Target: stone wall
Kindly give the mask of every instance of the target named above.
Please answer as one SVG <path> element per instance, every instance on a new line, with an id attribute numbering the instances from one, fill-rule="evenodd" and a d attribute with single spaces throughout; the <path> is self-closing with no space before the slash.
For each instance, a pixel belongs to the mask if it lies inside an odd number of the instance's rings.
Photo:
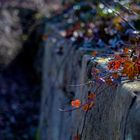
<path id="1" fill-rule="evenodd" d="M 92 63 L 90 55 L 84 55 L 83 49 L 76 49 L 69 41 L 62 38 L 59 33 L 54 28 L 49 26 L 50 27 L 46 27 L 48 37 L 45 41 L 45 52 L 43 74 L 43 82 L 42 101 L 40 123 L 40 136 L 41 140 L 72 140 L 77 134 L 81 135 L 81 140 L 136 140 L 140 139 L 138 131 L 140 126 L 139 124 L 140 120 L 139 107 L 139 96 L 140 90 L 139 81 L 131 82 L 127 81 L 116 87 L 103 84 L 94 83 L 90 85 L 86 84 L 81 86 L 79 84 L 87 83 L 88 79 L 89 61 L 94 65 L 94 60 Z M 80 109 L 73 111 L 65 112 L 61 112 L 59 108 L 67 109 L 71 108 L 70 103 L 71 100 L 77 98 L 83 102 L 86 100 L 89 90 L 96 93 L 95 106 L 90 110 L 86 112 Z"/>

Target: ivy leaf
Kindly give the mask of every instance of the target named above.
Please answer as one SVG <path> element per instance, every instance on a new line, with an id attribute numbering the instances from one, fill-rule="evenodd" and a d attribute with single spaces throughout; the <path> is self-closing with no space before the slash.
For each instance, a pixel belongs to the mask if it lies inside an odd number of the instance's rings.
<path id="1" fill-rule="evenodd" d="M 118 73 L 114 72 L 116 73 L 112 73 L 112 78 L 116 79 L 120 78 L 119 77 Z"/>
<path id="2" fill-rule="evenodd" d="M 122 61 L 120 60 L 113 60 L 109 62 L 108 65 L 108 69 L 111 70 L 117 70 L 121 67 Z"/>
<path id="3" fill-rule="evenodd" d="M 96 98 L 96 94 L 91 92 L 89 92 L 88 95 L 88 101 L 91 100 L 92 100 L 92 102 L 87 102 L 87 104 L 86 104 L 81 108 L 85 111 L 88 111 L 89 110 L 95 105 L 93 101 L 95 98 Z"/>
<path id="4" fill-rule="evenodd" d="M 97 51 L 93 51 L 91 55 L 95 57 L 97 56 Z"/>
<path id="5" fill-rule="evenodd" d="M 88 96 L 88 100 L 92 100 L 96 98 L 96 94 L 94 93 L 89 93 Z"/>
<path id="6" fill-rule="evenodd" d="M 84 111 L 88 111 L 89 110 L 95 105 L 94 102 L 90 102 L 92 103 L 89 103 L 83 106 L 82 108 Z"/>
<path id="7" fill-rule="evenodd" d="M 124 64 L 122 73 L 126 75 L 126 77 L 127 75 L 129 79 L 131 80 L 135 79 L 133 78 L 139 74 L 139 72 L 138 67 L 135 63 L 130 60 L 127 60 Z"/>
<path id="8" fill-rule="evenodd" d="M 81 103 L 82 102 L 78 99 L 74 100 L 71 102 L 71 104 L 72 106 L 77 108 L 80 107 Z"/>
<path id="9" fill-rule="evenodd" d="M 129 48 L 124 48 L 123 50 L 124 54 L 128 54 L 129 52 Z"/>

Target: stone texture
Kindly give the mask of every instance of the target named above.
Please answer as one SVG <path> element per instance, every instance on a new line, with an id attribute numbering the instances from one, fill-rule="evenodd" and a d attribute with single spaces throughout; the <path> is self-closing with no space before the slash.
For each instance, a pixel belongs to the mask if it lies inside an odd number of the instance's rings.
<path id="1" fill-rule="evenodd" d="M 96 83 L 91 86 L 86 85 L 84 86 L 69 86 L 71 85 L 75 85 L 83 83 L 87 83 L 88 79 L 88 68 L 89 70 L 88 62 L 91 61 L 91 57 L 87 55 L 84 55 L 83 51 L 74 48 L 69 41 L 62 38 L 59 33 L 52 29 L 53 27 L 47 27 L 48 34 L 48 38 L 45 42 L 45 52 L 43 74 L 43 80 L 42 103 L 41 109 L 40 128 L 40 134 L 41 140 L 72 140 L 74 135 L 78 133 L 81 134 L 81 140 L 136 140 L 140 139 L 139 132 L 140 123 L 139 110 L 140 107 L 139 102 L 139 98 L 140 88 L 139 81 L 130 82 L 126 81 L 117 87 L 110 86 L 104 85 L 105 84 L 100 85 Z M 82 100 L 83 103 L 86 100 L 89 89 L 90 90 L 97 93 L 97 97 L 95 102 L 95 106 L 90 110 L 87 113 L 80 109 L 76 111 L 70 112 L 60 112 L 59 109 L 60 108 L 70 109 L 70 100 L 74 98 L 78 98 Z"/>
<path id="2" fill-rule="evenodd" d="M 59 111 L 59 109 L 64 103 L 69 104 L 69 99 L 73 99 L 73 90 L 75 93 L 75 88 L 71 89 L 68 85 L 73 83 L 74 85 L 76 81 L 77 81 L 79 68 L 80 68 L 78 63 L 79 57 L 79 53 L 75 51 L 75 50 L 71 45 L 71 43 L 66 41 L 62 41 L 62 39 L 58 34 L 53 31 L 49 29 L 51 34 L 53 33 L 54 38 L 48 38 L 48 41 L 45 42 L 45 56 L 44 60 L 43 77 L 43 91 L 42 98 L 41 119 L 40 125 L 41 135 L 41 139 L 44 140 L 48 139 L 51 140 L 70 139 L 70 135 L 69 134 L 71 127 L 67 127 L 69 126 L 71 121 L 71 113 L 66 113 L 66 114 Z M 60 48 L 63 48 L 61 53 Z M 74 57 L 70 57 L 73 55 L 74 53 Z M 57 39 L 57 43 L 55 42 Z M 76 75 L 73 74 L 75 73 Z"/>

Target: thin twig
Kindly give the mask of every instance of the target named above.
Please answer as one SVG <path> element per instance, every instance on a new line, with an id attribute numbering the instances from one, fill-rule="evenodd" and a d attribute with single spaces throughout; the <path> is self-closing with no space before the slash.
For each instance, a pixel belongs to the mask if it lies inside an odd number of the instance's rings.
<path id="1" fill-rule="evenodd" d="M 68 109 L 65 110 L 61 108 L 59 108 L 59 111 L 64 112 L 70 112 L 76 110 L 77 110 L 88 104 L 89 104 L 95 100 L 96 99 L 91 99 L 89 100 L 85 103 L 76 108 Z M 103 91 L 109 87 L 108 85 L 107 87 L 101 90 L 97 95 L 98 97 L 102 92 Z M 96 90 L 101 86 L 97 87 L 98 88 L 94 91 L 98 91 Z"/>

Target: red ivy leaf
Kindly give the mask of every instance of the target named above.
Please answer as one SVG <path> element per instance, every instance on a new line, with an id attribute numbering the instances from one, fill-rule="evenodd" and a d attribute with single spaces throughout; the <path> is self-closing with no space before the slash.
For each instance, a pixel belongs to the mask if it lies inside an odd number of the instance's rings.
<path id="1" fill-rule="evenodd" d="M 135 79 L 133 78 L 139 74 L 138 66 L 133 62 L 129 60 L 124 63 L 124 64 L 122 73 L 126 75 L 127 77 L 128 75 L 128 78 L 132 80 L 133 79 Z"/>
<path id="2" fill-rule="evenodd" d="M 117 70 L 121 67 L 122 61 L 120 60 L 113 60 L 109 62 L 108 65 L 109 70 Z"/>
<path id="3" fill-rule="evenodd" d="M 77 108 L 80 107 L 81 103 L 82 102 L 78 99 L 74 100 L 71 102 L 71 104 L 72 106 Z"/>

